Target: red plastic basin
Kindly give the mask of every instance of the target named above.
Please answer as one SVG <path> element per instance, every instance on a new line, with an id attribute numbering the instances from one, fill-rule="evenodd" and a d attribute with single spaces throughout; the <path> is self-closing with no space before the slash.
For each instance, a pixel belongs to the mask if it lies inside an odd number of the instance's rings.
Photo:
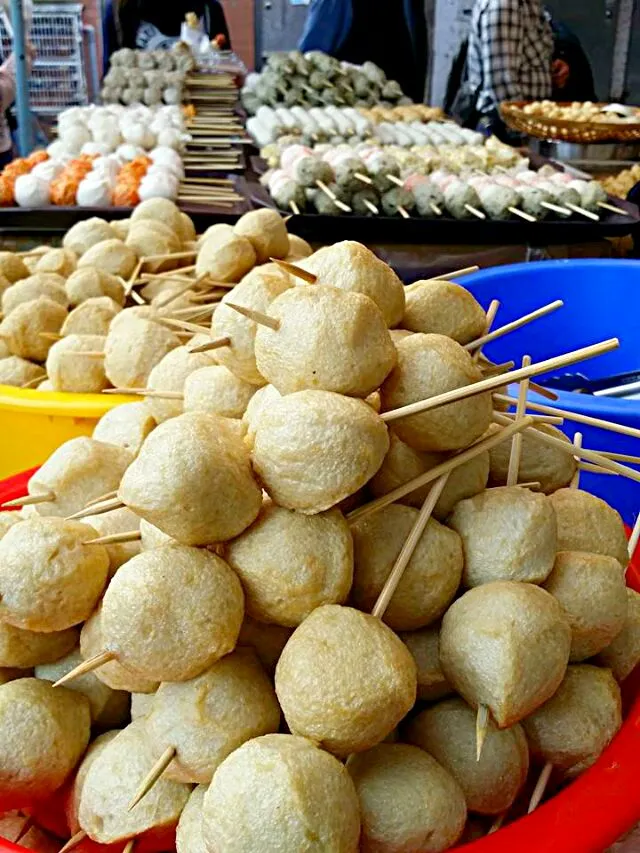
<path id="1" fill-rule="evenodd" d="M 587 853 L 601 853 L 640 821 L 640 698 L 640 671 L 639 666 L 624 685 L 628 708 L 622 728 L 595 764 L 568 786 L 529 815 L 515 821 L 496 833 L 455 849 L 472 853 Z M 0 504 L 26 494 L 28 481 L 34 471 L 28 471 L 0 483 Z M 637 548 L 627 572 L 627 584 L 640 593 L 640 548 Z M 0 840 L 0 853 L 20 853 L 24 848 Z M 93 844 L 80 849 L 85 853 L 94 853 L 114 849 Z"/>

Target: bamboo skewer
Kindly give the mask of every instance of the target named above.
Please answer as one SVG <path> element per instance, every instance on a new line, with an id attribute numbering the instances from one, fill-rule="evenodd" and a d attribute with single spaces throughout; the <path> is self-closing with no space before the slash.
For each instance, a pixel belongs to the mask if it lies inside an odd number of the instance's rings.
<path id="1" fill-rule="evenodd" d="M 94 539 L 88 540 L 82 543 L 84 545 L 104 545 L 121 544 L 139 541 L 141 540 L 141 535 L 139 530 L 133 530 L 135 531 L 130 531 L 105 535 Z"/>
<path id="2" fill-rule="evenodd" d="M 33 378 L 30 380 L 24 383 L 20 386 L 23 389 L 32 389 L 37 387 L 44 380 L 44 376 L 42 375 Z"/>
<path id="3" fill-rule="evenodd" d="M 605 210 L 622 215 L 629 217 L 632 215 L 628 211 L 616 206 L 610 204 L 606 202 L 597 202 L 597 206 Z"/>
<path id="4" fill-rule="evenodd" d="M 480 761 L 482 751 L 488 730 L 490 716 L 488 707 L 482 704 L 478 706 L 476 720 L 476 762 Z"/>
<path id="5" fill-rule="evenodd" d="M 485 336 L 490 332 L 494 321 L 500 306 L 500 301 L 493 299 L 487 310 L 486 315 L 485 328 L 484 332 Z M 473 361 L 477 364 L 482 354 L 482 345 L 477 348 L 473 354 Z"/>
<path id="6" fill-rule="evenodd" d="M 508 211 L 522 219 L 528 222 L 532 223 L 533 222 L 537 222 L 537 218 L 513 206 L 509 206 Z"/>
<path id="7" fill-rule="evenodd" d="M 117 496 L 113 498 L 97 504 L 93 504 L 68 517 L 66 520 L 79 520 L 88 516 L 101 514 L 125 507 L 125 505 Z"/>
<path id="8" fill-rule="evenodd" d="M 305 270 L 299 266 L 283 260 L 275 258 L 269 258 L 270 261 L 277 264 L 280 268 L 287 272 L 294 277 L 300 278 L 310 284 L 316 283 L 317 279 L 316 275 Z"/>
<path id="9" fill-rule="evenodd" d="M 388 493 L 350 512 L 346 517 L 350 524 L 354 523 L 401 499 L 412 492 L 437 479 L 444 474 L 471 460 L 480 454 L 493 448 L 534 423 L 532 418 L 527 416 L 518 423 L 511 422 L 501 431 L 481 439 L 463 451 L 446 460 L 428 471 L 405 483 Z"/>
<path id="10" fill-rule="evenodd" d="M 528 401 L 527 408 L 533 411 L 560 417 L 588 426 L 597 427 L 631 437 L 640 439 L 640 429 L 635 428 L 586 415 L 559 408 L 536 403 Z M 500 393 L 495 393 L 494 399 L 507 403 L 513 403 L 517 402 L 514 398 Z M 616 459 L 618 455 L 614 454 L 603 453 L 602 455 L 612 459 Z M 631 459 L 621 459 L 618 461 L 628 461 L 635 462 L 636 456 Z"/>
<path id="11" fill-rule="evenodd" d="M 177 749 L 170 745 L 163 753 L 156 763 L 151 769 L 148 774 L 143 780 L 131 801 L 128 805 L 127 810 L 129 812 L 147 795 L 169 766 L 176 755 Z"/>
<path id="12" fill-rule="evenodd" d="M 28 495 L 2 503 L 2 507 L 9 508 L 23 506 L 37 505 L 42 503 L 55 501 L 56 497 L 55 493 L 48 491 L 38 495 Z"/>
<path id="13" fill-rule="evenodd" d="M 231 345 L 231 339 L 225 336 L 216 340 L 197 346 L 189 350 L 190 353 L 202 353 L 217 349 Z"/>
<path id="14" fill-rule="evenodd" d="M 512 486 L 517 484 L 522 450 L 522 432 L 515 435 L 512 440 L 506 485 Z M 528 389 L 529 383 L 526 378 L 520 383 L 518 400 L 515 419 L 517 423 L 525 416 Z M 530 356 L 526 355 L 522 357 L 522 367 L 525 368 L 531 364 L 531 360 Z"/>
<path id="15" fill-rule="evenodd" d="M 79 845 L 83 841 L 89 837 L 85 830 L 81 830 L 74 834 L 64 845 L 60 850 L 59 853 L 67 853 Z"/>
<path id="16" fill-rule="evenodd" d="M 120 388 L 103 389 L 102 394 L 123 394 L 137 396 L 142 396 L 151 398 L 168 399 L 183 400 L 184 396 L 181 392 L 167 391 L 145 388 L 141 389 L 137 388 L 120 387 Z"/>
<path id="17" fill-rule="evenodd" d="M 468 351 L 474 350 L 487 344 L 501 337 L 551 313 L 564 306 L 563 300 L 556 300 L 494 330 L 471 342 L 464 345 L 464 348 Z"/>
<path id="18" fill-rule="evenodd" d="M 231 308 L 244 316 L 260 325 L 268 327 L 275 331 L 279 330 L 280 326 L 280 321 L 264 313 L 229 302 L 226 302 L 227 307 Z"/>
<path id="19" fill-rule="evenodd" d="M 377 206 L 367 199 L 362 199 L 363 203 L 367 208 L 373 215 L 379 215 L 379 210 Z"/>
<path id="20" fill-rule="evenodd" d="M 563 355 L 535 363 L 525 368 L 520 368 L 509 373 L 489 378 L 410 404 L 398 408 L 381 414 L 381 418 L 387 422 L 411 415 L 433 410 L 438 407 L 489 391 L 493 390 L 505 385 L 505 380 L 509 382 L 519 381 L 591 358 L 611 351 L 619 346 L 618 338 L 613 338 L 593 345 L 569 352 Z"/>
<path id="21" fill-rule="evenodd" d="M 600 216 L 580 206 L 567 202 L 565 206 L 575 213 L 579 214 L 594 221 L 600 221 Z"/>
<path id="22" fill-rule="evenodd" d="M 486 220 L 486 214 L 475 207 L 466 203 L 464 206 L 467 211 L 477 218 L 482 220 Z"/>
<path id="23" fill-rule="evenodd" d="M 540 205 L 543 207 L 556 213 L 566 216 L 570 216 L 572 211 L 567 208 L 555 204 L 541 200 Z"/>
<path id="24" fill-rule="evenodd" d="M 550 778 L 553 767 L 551 763 L 547 762 L 544 766 L 539 777 L 531 797 L 528 807 L 527 813 L 530 814 L 537 808 L 541 801 Z"/>
<path id="25" fill-rule="evenodd" d="M 83 662 L 54 683 L 53 687 L 59 687 L 83 675 L 94 671 L 100 667 L 116 659 L 117 656 L 115 652 L 104 650 Z"/>
<path id="26" fill-rule="evenodd" d="M 579 488 L 581 468 L 580 465 L 580 456 L 574 456 L 577 464 L 576 470 L 570 482 L 570 488 L 575 489 Z M 582 448 L 582 441 L 583 437 L 581 432 L 575 432 L 573 442 L 574 447 L 578 450 Z"/>
<path id="27" fill-rule="evenodd" d="M 578 448 L 567 442 L 539 430 L 532 429 L 527 433 L 535 440 L 552 446 L 568 454 L 577 456 L 581 459 L 628 478 L 640 483 L 640 472 L 619 463 L 602 455 L 596 451 L 584 448 Z M 512 423 L 509 418 L 504 418 L 497 412 L 494 416 L 499 424 Z"/>
<path id="28" fill-rule="evenodd" d="M 382 619 L 391 600 L 403 576 L 409 562 L 425 530 L 429 520 L 447 482 L 451 473 L 450 471 L 440 476 L 425 499 L 418 516 L 401 550 L 372 610 L 372 616 Z"/>

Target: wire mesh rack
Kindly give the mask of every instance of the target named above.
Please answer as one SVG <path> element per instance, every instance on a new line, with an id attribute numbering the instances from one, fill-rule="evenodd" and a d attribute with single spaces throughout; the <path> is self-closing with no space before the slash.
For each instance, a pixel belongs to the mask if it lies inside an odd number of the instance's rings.
<path id="1" fill-rule="evenodd" d="M 67 106 L 86 105 L 89 101 L 83 37 L 82 3 L 37 3 L 33 9 L 33 19 L 29 37 L 36 50 L 36 58 L 33 64 L 29 81 L 30 106 L 33 112 L 41 115 L 54 114 Z M 9 18 L 3 10 L 0 14 L 0 61 L 4 61 L 12 51 L 12 26 Z"/>

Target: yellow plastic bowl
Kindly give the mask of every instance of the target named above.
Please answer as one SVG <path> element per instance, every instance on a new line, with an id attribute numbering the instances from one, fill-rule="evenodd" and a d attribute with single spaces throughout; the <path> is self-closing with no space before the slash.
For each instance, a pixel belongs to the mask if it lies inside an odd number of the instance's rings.
<path id="1" fill-rule="evenodd" d="M 140 397 L 94 394 L 76 394 L 56 392 L 43 392 L 0 385 L 0 478 L 5 478 L 20 471 L 42 464 L 56 448 L 71 438 L 91 434 L 97 422 L 107 411 L 120 404 L 140 400 Z"/>

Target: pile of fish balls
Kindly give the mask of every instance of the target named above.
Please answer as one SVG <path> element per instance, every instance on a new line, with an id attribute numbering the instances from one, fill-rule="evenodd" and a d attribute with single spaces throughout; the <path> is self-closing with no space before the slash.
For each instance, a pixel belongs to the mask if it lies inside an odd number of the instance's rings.
<path id="1" fill-rule="evenodd" d="M 66 313 L 63 297 L 75 312 L 93 300 L 114 303 L 114 317 L 99 333 L 73 331 L 47 351 L 51 376 L 63 371 L 63 354 L 104 351 L 102 386 L 131 387 L 140 397 L 109 410 L 90 436 L 63 443 L 30 479 L 22 510 L 0 514 L 0 802 L 8 805 L 0 829 L 9 833 L 22 813 L 64 791 L 67 828 L 58 829 L 59 846 L 77 834 L 93 843 L 181 853 L 327 853 L 446 851 L 492 820 L 521 812 L 544 764 L 550 766 L 549 794 L 596 762 L 622 724 L 620 685 L 640 661 L 640 595 L 624 586 L 628 555 L 624 524 L 613 507 L 575 486 L 575 448 L 546 423 L 525 428 L 516 486 L 508 475 L 512 430 L 502 442 L 490 391 L 403 418 L 391 410 L 480 381 L 484 365 L 465 346 L 484 334 L 487 319 L 473 297 L 458 284 L 422 281 L 405 290 L 392 271 L 361 244 L 345 242 L 302 256 L 274 211 L 257 211 L 233 227 L 217 224 L 197 241 L 183 288 L 198 296 L 198 277 L 214 276 L 224 295 L 203 322 L 156 322 L 168 294 L 157 270 L 145 278 L 146 305 L 127 307 L 110 271 L 47 282 L 49 302 Z M 47 275 L 67 274 L 81 244 L 107 240 L 108 222 L 78 227 Z M 439 472 L 463 450 L 466 457 L 432 493 Z M 20 277 L 22 259 L 0 255 L 0 268 Z M 177 234 L 178 220 L 163 209 L 162 221 Z"/>

